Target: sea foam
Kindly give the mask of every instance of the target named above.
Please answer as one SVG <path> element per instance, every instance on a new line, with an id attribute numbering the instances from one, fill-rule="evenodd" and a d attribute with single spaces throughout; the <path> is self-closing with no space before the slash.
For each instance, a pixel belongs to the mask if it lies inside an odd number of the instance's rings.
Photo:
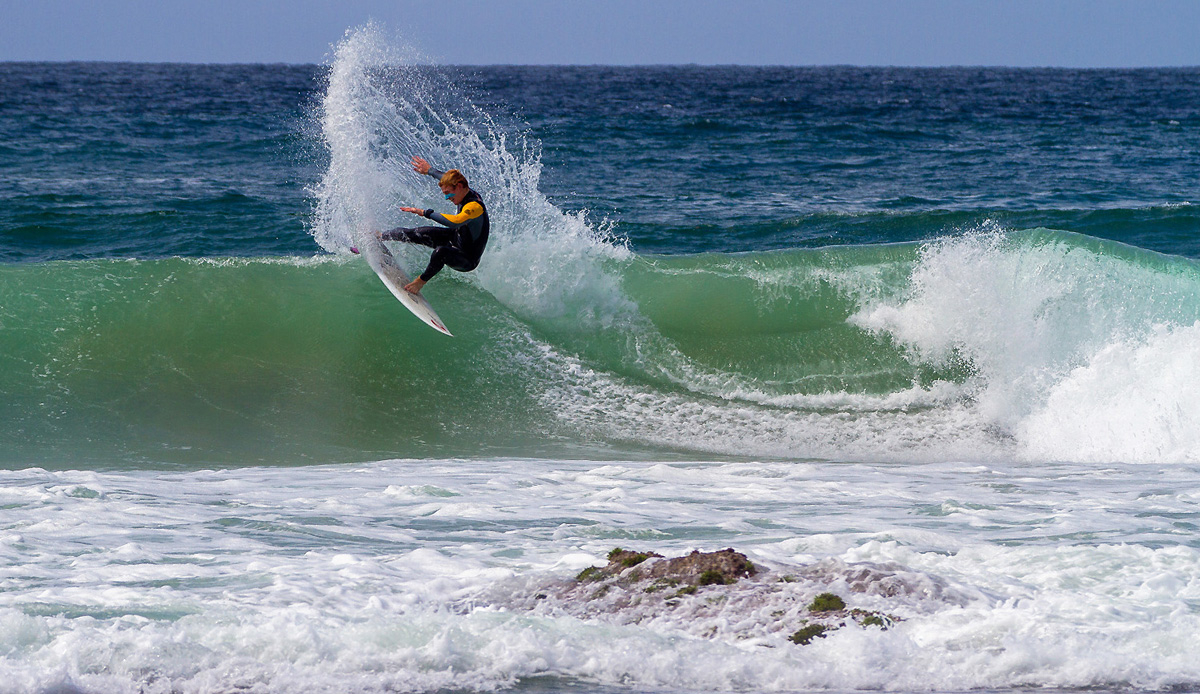
<path id="1" fill-rule="evenodd" d="M 1195 661 L 1200 553 L 1186 544 L 1177 519 L 1198 515 L 1189 476 L 1178 468 L 930 464 L 911 466 L 783 463 L 640 463 L 492 459 L 485 461 L 427 459 L 330 466 L 186 472 L 0 472 L 5 521 L 0 537 L 0 675 L 8 693 L 36 694 L 58 686 L 89 692 L 217 692 L 237 688 L 260 692 L 492 691 L 548 676 L 569 686 L 776 691 L 894 687 L 914 691 L 1021 687 L 1185 687 L 1200 677 Z M 735 544 L 767 575 L 794 578 L 699 593 L 675 608 L 606 611 L 552 593 L 615 546 L 651 549 L 670 556 Z M 855 607 L 885 612 L 900 619 L 890 628 L 840 629 L 803 647 L 788 641 L 789 623 L 818 590 L 836 591 Z M 873 571 L 886 591 L 862 591 L 858 583 Z"/>

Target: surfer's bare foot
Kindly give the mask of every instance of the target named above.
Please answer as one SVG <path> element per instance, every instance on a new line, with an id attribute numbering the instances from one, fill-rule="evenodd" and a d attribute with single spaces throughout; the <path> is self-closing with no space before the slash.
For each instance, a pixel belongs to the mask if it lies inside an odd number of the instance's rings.
<path id="1" fill-rule="evenodd" d="M 413 294 L 418 294 L 423 286 L 425 285 L 425 281 L 419 277 L 404 286 L 404 290 Z"/>

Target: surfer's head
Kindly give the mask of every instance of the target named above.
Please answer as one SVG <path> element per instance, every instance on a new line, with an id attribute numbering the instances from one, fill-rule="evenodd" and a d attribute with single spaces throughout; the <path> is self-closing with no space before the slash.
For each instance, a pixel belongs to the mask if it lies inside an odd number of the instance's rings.
<path id="1" fill-rule="evenodd" d="M 450 169 L 443 174 L 439 180 L 439 185 L 444 187 L 447 186 L 454 188 L 460 186 L 469 189 L 468 181 L 462 173 L 456 169 Z"/>
<path id="2" fill-rule="evenodd" d="M 456 169 L 451 169 L 444 173 L 439 180 L 439 187 L 446 196 L 456 204 L 459 204 L 469 191 L 469 186 L 467 180 L 463 174 Z"/>

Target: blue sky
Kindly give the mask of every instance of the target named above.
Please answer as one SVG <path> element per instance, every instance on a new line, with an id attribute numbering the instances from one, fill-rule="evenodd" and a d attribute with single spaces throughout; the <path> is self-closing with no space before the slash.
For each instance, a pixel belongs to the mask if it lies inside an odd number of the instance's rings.
<path id="1" fill-rule="evenodd" d="M 459 0 L 0 0 L 0 60 L 103 60 L 108 61 L 321 63 L 346 30 L 372 20 L 438 62 L 453 64 L 668 64 L 899 65 L 910 66 L 975 65 L 1115 67 L 1200 65 L 1200 0 Z"/>

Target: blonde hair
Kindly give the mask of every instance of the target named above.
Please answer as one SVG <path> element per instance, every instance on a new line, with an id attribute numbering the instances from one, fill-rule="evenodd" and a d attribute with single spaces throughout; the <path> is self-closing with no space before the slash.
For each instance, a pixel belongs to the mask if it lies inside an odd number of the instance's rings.
<path id="1" fill-rule="evenodd" d="M 464 187 L 470 188 L 464 175 L 456 169 L 450 169 L 443 174 L 439 180 L 439 185 L 446 186 L 452 188 L 457 188 L 460 184 Z"/>

